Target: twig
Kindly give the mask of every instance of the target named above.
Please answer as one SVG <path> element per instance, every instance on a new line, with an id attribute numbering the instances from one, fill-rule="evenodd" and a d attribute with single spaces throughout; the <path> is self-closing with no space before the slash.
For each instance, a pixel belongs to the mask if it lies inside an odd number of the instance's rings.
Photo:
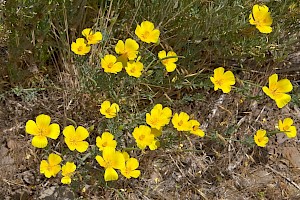
<path id="1" fill-rule="evenodd" d="M 266 165 L 266 168 L 270 169 L 270 170 L 276 174 L 281 176 L 282 178 L 286 179 L 286 180 L 300 191 L 300 188 L 298 184 L 293 181 L 289 178 L 285 176 L 279 172 L 268 165 Z"/>

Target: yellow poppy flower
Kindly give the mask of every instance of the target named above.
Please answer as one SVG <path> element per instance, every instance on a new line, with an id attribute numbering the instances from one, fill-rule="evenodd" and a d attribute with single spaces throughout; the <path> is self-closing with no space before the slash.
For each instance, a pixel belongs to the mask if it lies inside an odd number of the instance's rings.
<path id="1" fill-rule="evenodd" d="M 280 131 L 284 132 L 287 136 L 289 138 L 291 138 L 296 137 L 297 133 L 296 126 L 292 126 L 293 122 L 294 121 L 290 118 L 286 118 L 282 121 L 283 120 L 279 120 L 279 124 L 278 127 Z"/>
<path id="2" fill-rule="evenodd" d="M 109 73 L 115 73 L 115 74 L 121 71 L 122 71 L 123 66 L 121 62 L 117 62 L 117 58 L 114 56 L 109 54 L 109 55 L 104 56 L 104 58 L 101 58 L 101 65 L 104 70 L 104 72 Z"/>
<path id="3" fill-rule="evenodd" d="M 36 123 L 32 120 L 28 120 L 25 127 L 25 131 L 29 134 L 34 135 L 34 136 L 32 140 L 32 145 L 35 147 L 39 148 L 43 148 L 47 146 L 48 142 L 47 137 L 48 137 L 52 139 L 57 139 L 60 133 L 60 129 L 59 125 L 55 123 L 51 124 L 50 125 L 51 117 L 47 115 L 42 114 L 36 117 Z"/>
<path id="4" fill-rule="evenodd" d="M 125 60 L 133 60 L 138 57 L 137 56 L 139 47 L 138 43 L 134 40 L 130 38 L 126 39 L 125 43 L 121 40 L 119 40 L 115 47 L 115 49 L 116 53 L 121 55 Z"/>
<path id="5" fill-rule="evenodd" d="M 123 154 L 120 152 L 115 150 L 114 148 L 108 147 L 109 148 L 105 148 L 102 152 L 102 156 L 97 155 L 96 158 L 96 159 L 100 166 L 104 167 L 105 168 L 104 179 L 106 181 L 111 181 L 116 180 L 118 179 L 118 175 L 115 169 L 123 169 L 125 166 L 125 160 Z"/>
<path id="6" fill-rule="evenodd" d="M 112 118 L 116 117 L 118 112 L 119 112 L 120 108 L 119 110 L 119 105 L 115 103 L 111 104 L 110 101 L 105 101 L 101 104 L 100 113 L 103 115 L 107 118 Z"/>
<path id="7" fill-rule="evenodd" d="M 269 11 L 269 8 L 265 5 L 257 5 L 257 4 L 253 6 L 253 8 L 252 12 L 249 16 L 249 21 L 251 25 L 255 25 L 258 30 L 262 33 L 270 33 L 272 32 L 272 28 L 271 26 L 273 21 Z"/>
<path id="8" fill-rule="evenodd" d="M 288 79 L 283 79 L 278 81 L 278 75 L 276 74 L 274 74 L 269 77 L 269 88 L 265 86 L 262 89 L 266 95 L 268 95 L 271 99 L 275 100 L 276 104 L 277 104 L 278 108 L 281 108 L 288 104 L 288 103 L 291 99 L 291 96 L 285 93 L 292 91 L 293 87 L 291 83 Z"/>
<path id="9" fill-rule="evenodd" d="M 163 108 L 164 107 L 160 104 L 156 104 L 150 112 L 146 114 L 146 123 L 151 126 L 151 127 L 159 130 L 160 129 L 164 126 L 168 124 L 169 124 L 172 113 L 171 109 L 167 107 Z"/>
<path id="10" fill-rule="evenodd" d="M 261 147 L 265 147 L 269 140 L 269 139 L 266 134 L 266 130 L 261 129 L 259 130 L 258 130 L 254 136 L 254 140 L 257 145 Z"/>
<path id="11" fill-rule="evenodd" d="M 167 72 L 173 72 L 176 68 L 176 64 L 174 63 L 178 61 L 178 59 L 177 54 L 175 52 L 171 51 L 170 50 L 167 54 L 165 50 L 163 50 L 158 53 L 158 57 L 161 61 L 162 63 L 166 68 Z M 173 58 L 166 58 L 168 57 L 175 57 Z"/>
<path id="12" fill-rule="evenodd" d="M 88 149 L 89 143 L 85 141 L 84 140 L 89 136 L 89 132 L 84 127 L 80 126 L 79 125 L 75 131 L 75 127 L 72 125 L 70 125 L 64 128 L 66 129 L 63 130 L 63 134 L 65 137 L 65 142 L 70 150 L 72 151 L 76 150 L 81 153 L 86 151 Z"/>
<path id="13" fill-rule="evenodd" d="M 62 176 L 63 176 L 61 180 L 61 183 L 66 184 L 70 184 L 71 182 L 71 177 L 74 173 L 76 169 L 76 165 L 72 162 L 67 162 L 64 166 L 63 164 L 61 171 L 62 169 Z"/>
<path id="14" fill-rule="evenodd" d="M 125 68 L 126 71 L 129 76 L 132 76 L 138 78 L 142 75 L 143 68 L 144 66 L 142 65 L 144 64 L 138 61 L 134 62 L 135 61 L 130 61 L 132 62 L 127 62 L 127 66 Z"/>
<path id="15" fill-rule="evenodd" d="M 209 78 L 214 85 L 214 89 L 215 91 L 219 89 L 220 89 L 224 92 L 222 93 L 229 93 L 231 90 L 231 86 L 235 84 L 235 78 L 232 72 L 230 71 L 226 71 L 224 74 L 225 69 L 222 67 L 220 67 L 214 70 L 214 76 Z"/>
<path id="16" fill-rule="evenodd" d="M 190 120 L 191 126 L 192 127 L 190 131 L 190 133 L 191 133 L 198 136 L 203 137 L 204 137 L 205 134 L 204 131 L 199 128 L 200 127 L 200 123 L 196 120 Z"/>
<path id="17" fill-rule="evenodd" d="M 88 44 L 95 44 L 99 43 L 102 39 L 102 35 L 101 32 L 98 31 L 94 33 L 91 28 L 87 28 L 82 31 L 82 35 L 85 37 L 88 42 Z"/>
<path id="18" fill-rule="evenodd" d="M 48 157 L 48 160 L 42 160 L 40 164 L 40 173 L 44 174 L 46 176 L 44 177 L 50 178 L 52 176 L 54 177 L 60 172 L 61 168 L 60 163 L 62 160 L 62 159 L 59 155 L 51 153 Z"/>
<path id="19" fill-rule="evenodd" d="M 101 137 L 99 136 L 97 136 L 96 141 L 96 146 L 100 149 L 98 150 L 103 151 L 103 149 L 108 147 L 115 148 L 116 148 L 117 144 L 117 143 L 114 139 L 114 135 L 112 135 L 112 134 L 108 132 L 103 132 L 105 133 L 102 133 Z"/>
<path id="20" fill-rule="evenodd" d="M 138 126 L 140 127 L 135 127 L 135 128 L 132 134 L 135 139 L 136 142 L 138 147 L 141 149 L 145 149 L 147 146 L 151 145 L 154 140 L 154 136 L 155 135 L 151 134 L 151 128 L 147 126 L 143 125 Z"/>
<path id="21" fill-rule="evenodd" d="M 179 131 L 190 131 L 192 127 L 191 128 L 191 123 L 189 121 L 189 116 L 188 114 L 184 112 L 180 112 L 180 114 L 176 113 L 174 115 L 172 119 L 172 123 L 174 127 L 175 128 Z"/>
<path id="22" fill-rule="evenodd" d="M 72 42 L 71 46 L 71 50 L 76 54 L 81 55 L 85 55 L 90 52 L 91 47 L 87 44 L 86 45 L 86 40 L 85 42 L 84 38 L 80 38 L 76 39 L 76 42 Z"/>
<path id="23" fill-rule="evenodd" d="M 133 158 L 129 158 L 126 162 L 125 167 L 120 170 L 122 175 L 126 177 L 128 179 L 132 178 L 130 177 L 137 178 L 140 176 L 140 170 L 135 170 L 139 167 L 139 163 L 137 159 Z"/>
<path id="24" fill-rule="evenodd" d="M 159 39 L 160 32 L 159 30 L 154 28 L 154 24 L 153 23 L 148 21 L 145 21 L 140 24 L 142 25 L 137 25 L 136 30 L 135 28 L 135 33 L 141 41 L 148 43 L 158 43 Z"/>

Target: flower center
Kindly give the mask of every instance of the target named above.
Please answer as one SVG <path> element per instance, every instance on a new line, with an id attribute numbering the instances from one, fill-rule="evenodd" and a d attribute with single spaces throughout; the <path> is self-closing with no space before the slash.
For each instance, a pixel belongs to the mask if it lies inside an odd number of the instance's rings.
<path id="1" fill-rule="evenodd" d="M 81 51 L 83 51 L 83 46 L 79 46 L 78 49 L 79 53 Z"/>
<path id="2" fill-rule="evenodd" d="M 111 62 L 111 63 L 108 64 L 108 68 L 110 68 L 110 70 L 113 66 L 115 64 Z"/>
<path id="3" fill-rule="evenodd" d="M 145 31 L 142 35 L 143 40 L 144 39 L 147 39 L 149 37 L 150 33 L 149 31 Z"/>
<path id="4" fill-rule="evenodd" d="M 107 142 L 104 142 L 102 145 L 102 147 L 106 147 L 107 146 Z"/>
<path id="5" fill-rule="evenodd" d="M 182 126 L 183 125 L 183 121 L 181 119 L 178 123 L 179 126 Z"/>
<path id="6" fill-rule="evenodd" d="M 139 135 L 139 140 L 142 140 L 140 141 L 144 140 L 145 136 L 146 135 L 141 135 L 140 137 Z"/>

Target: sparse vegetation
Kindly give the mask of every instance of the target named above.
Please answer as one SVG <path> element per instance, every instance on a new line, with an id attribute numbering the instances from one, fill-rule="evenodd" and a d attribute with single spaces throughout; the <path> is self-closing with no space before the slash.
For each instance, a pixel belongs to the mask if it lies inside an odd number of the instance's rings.
<path id="1" fill-rule="evenodd" d="M 292 0 L 266 2 L 242 0 L 207 0 L 131 1 L 122 0 L 60 1 L 15 0 L 11 1 L 1 1 L 0 30 L 1 75 L 0 88 L 0 130 L 3 134 L 0 153 L 1 199 L 39 199 L 67 197 L 71 199 L 300 199 L 299 161 L 300 155 L 297 137 L 300 119 L 299 68 L 293 64 L 299 62 L 299 42 L 300 6 L 298 1 Z"/>

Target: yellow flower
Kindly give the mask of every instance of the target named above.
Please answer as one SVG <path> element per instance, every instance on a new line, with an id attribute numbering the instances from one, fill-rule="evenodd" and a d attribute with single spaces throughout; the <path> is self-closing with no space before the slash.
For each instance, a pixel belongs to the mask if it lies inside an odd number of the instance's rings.
<path id="1" fill-rule="evenodd" d="M 85 55 L 90 52 L 91 47 L 87 44 L 86 45 L 86 40 L 85 42 L 84 38 L 80 38 L 76 39 L 76 42 L 72 42 L 71 46 L 71 50 L 76 54 L 81 55 Z"/>
<path id="2" fill-rule="evenodd" d="M 160 31 L 158 29 L 154 29 L 154 25 L 153 23 L 148 21 L 145 21 L 140 24 L 142 25 L 137 25 L 136 30 L 135 28 L 135 33 L 141 41 L 148 43 L 158 43 L 159 39 Z"/>
<path id="3" fill-rule="evenodd" d="M 100 113 L 103 115 L 107 118 L 112 118 L 116 117 L 116 116 L 120 109 L 119 110 L 119 105 L 115 103 L 111 104 L 109 101 L 105 101 L 101 104 Z"/>
<path id="4" fill-rule="evenodd" d="M 198 136 L 203 137 L 204 137 L 205 134 L 204 131 L 199 128 L 200 124 L 197 120 L 190 120 L 191 126 L 192 127 L 190 133 L 191 133 Z"/>
<path id="5" fill-rule="evenodd" d="M 262 33 L 271 33 L 272 31 L 271 24 L 272 26 L 272 21 L 273 21 L 270 14 L 269 9 L 267 6 L 263 5 L 257 5 L 257 4 L 253 6 L 253 8 L 252 12 L 249 17 L 249 21 L 251 25 L 255 25 L 258 30 Z"/>
<path id="6" fill-rule="evenodd" d="M 224 70 L 226 70 L 222 67 L 220 67 L 214 70 L 214 76 L 209 78 L 214 85 L 214 89 L 215 91 L 219 89 L 220 89 L 224 92 L 222 93 L 229 93 L 231 90 L 231 85 L 234 85 L 235 83 L 235 78 L 232 72 L 230 71 L 226 71 L 224 74 Z"/>
<path id="7" fill-rule="evenodd" d="M 76 165 L 72 162 L 67 162 L 66 164 L 62 166 L 62 176 L 63 176 L 61 180 L 61 183 L 66 184 L 70 184 L 71 182 L 71 177 L 74 173 L 76 169 Z"/>
<path id="8" fill-rule="evenodd" d="M 114 56 L 109 54 L 109 55 L 104 56 L 104 58 L 101 58 L 101 65 L 104 70 L 104 72 L 109 73 L 115 73 L 115 74 L 121 71 L 123 67 L 122 63 L 121 62 L 117 62 L 117 58 Z"/>
<path id="9" fill-rule="evenodd" d="M 82 31 L 82 35 L 87 39 L 89 45 L 90 44 L 95 44 L 99 43 L 102 39 L 102 35 L 101 32 L 98 31 L 94 33 L 93 32 L 91 28 L 87 28 Z"/>
<path id="10" fill-rule="evenodd" d="M 66 129 L 63 130 L 63 134 L 65 137 L 65 142 L 70 150 L 73 151 L 76 149 L 77 151 L 81 153 L 86 151 L 89 145 L 89 143 L 85 141 L 84 140 L 89 136 L 89 132 L 84 127 L 80 126 L 78 126 L 75 132 L 75 127 L 72 125 L 70 125 L 64 128 Z"/>
<path id="11" fill-rule="evenodd" d="M 128 161 L 130 157 L 129 155 L 126 151 L 123 151 L 122 154 L 126 163 L 127 159 Z"/>
<path id="12" fill-rule="evenodd" d="M 190 131 L 192 127 L 191 128 L 191 124 L 189 120 L 189 116 L 188 114 L 184 112 L 180 112 L 180 114 L 176 113 L 174 115 L 172 119 L 172 123 L 174 127 L 175 128 L 179 131 Z"/>
<path id="13" fill-rule="evenodd" d="M 60 172 L 61 168 L 60 163 L 62 160 L 62 159 L 59 155 L 51 153 L 48 158 L 48 162 L 47 160 L 42 160 L 40 164 L 40 173 L 44 174 L 47 178 L 50 178 L 52 176 L 54 177 Z"/>
<path id="14" fill-rule="evenodd" d="M 266 131 L 262 129 L 258 130 L 254 136 L 254 140 L 257 145 L 261 147 L 265 147 L 269 140 L 269 139 L 266 135 Z"/>
<path id="15" fill-rule="evenodd" d="M 293 87 L 291 83 L 288 79 L 283 79 L 279 81 L 278 80 L 278 75 L 276 74 L 274 74 L 269 77 L 269 88 L 265 86 L 262 89 L 266 95 L 268 95 L 271 99 L 275 100 L 276 103 L 279 109 L 280 108 L 284 107 L 291 99 L 291 96 L 285 93 L 292 91 Z"/>
<path id="16" fill-rule="evenodd" d="M 115 49 L 116 53 L 121 55 L 125 60 L 133 60 L 138 57 L 137 56 L 139 47 L 138 43 L 134 40 L 130 38 L 126 39 L 125 43 L 121 40 L 119 40 L 115 47 Z"/>
<path id="17" fill-rule="evenodd" d="M 283 120 L 279 120 L 279 126 L 278 126 L 280 131 L 284 132 L 287 136 L 289 138 L 291 138 L 296 137 L 297 133 L 296 126 L 292 126 L 293 122 L 294 121 L 290 118 L 286 118 L 282 121 Z"/>
<path id="18" fill-rule="evenodd" d="M 109 147 L 116 148 L 117 144 L 117 143 L 114 139 L 114 135 L 112 135 L 112 134 L 108 132 L 103 132 L 105 133 L 102 133 L 101 137 L 99 136 L 97 136 L 96 141 L 96 146 L 100 149 L 98 150 L 103 151 L 103 149 Z"/>
<path id="19" fill-rule="evenodd" d="M 151 150 L 155 150 L 160 147 L 160 143 L 159 140 L 155 140 L 157 139 L 153 140 L 153 142 L 149 145 L 149 149 Z"/>
<path id="20" fill-rule="evenodd" d="M 176 65 L 175 62 L 179 61 L 178 60 L 177 55 L 175 52 L 171 51 L 169 51 L 166 55 L 166 52 L 167 51 L 163 50 L 158 53 L 158 57 L 161 61 L 162 63 L 166 68 L 167 72 L 172 72 L 176 69 Z M 166 58 L 168 57 L 175 57 L 173 58 Z"/>
<path id="21" fill-rule="evenodd" d="M 51 124 L 50 125 L 51 117 L 47 115 L 42 114 L 36 117 L 36 123 L 32 120 L 28 120 L 26 124 L 25 131 L 29 134 L 34 135 L 33 139 L 32 140 L 32 145 L 35 147 L 39 148 L 43 148 L 47 146 L 48 142 L 47 137 L 51 138 L 52 139 L 57 139 L 60 133 L 60 129 L 59 125 L 55 123 Z"/>
<path id="22" fill-rule="evenodd" d="M 152 110 L 151 111 L 151 112 L 146 114 L 146 123 L 152 127 L 153 128 L 160 129 L 164 126 L 168 124 L 169 124 L 172 113 L 171 109 L 167 107 L 163 108 L 161 104 L 156 104 Z"/>
<path id="23" fill-rule="evenodd" d="M 147 146 L 151 145 L 154 140 L 154 136 L 155 135 L 151 134 L 151 128 L 147 126 L 143 125 L 139 125 L 141 126 L 135 128 L 132 134 L 135 139 L 136 142 L 138 147 L 141 149 L 145 149 Z"/>
<path id="24" fill-rule="evenodd" d="M 137 159 L 133 158 L 129 158 L 126 162 L 125 167 L 120 170 L 122 175 L 126 177 L 128 179 L 132 178 L 130 177 L 137 178 L 140 176 L 140 170 L 135 170 L 139 167 L 139 163 Z"/>
<path id="25" fill-rule="evenodd" d="M 127 62 L 127 66 L 125 68 L 126 71 L 129 76 L 132 76 L 138 78 L 142 75 L 143 65 L 141 62 L 137 61 L 136 62 L 132 61 L 131 62 Z"/>
<path id="26" fill-rule="evenodd" d="M 96 157 L 97 162 L 103 167 L 105 168 L 105 172 L 104 177 L 105 181 L 111 181 L 116 180 L 118 179 L 118 175 L 115 169 L 121 169 L 125 168 L 125 160 L 123 154 L 120 152 L 115 150 L 114 148 L 108 147 L 103 150 L 102 155 L 104 157 L 102 157 L 98 155 Z"/>

